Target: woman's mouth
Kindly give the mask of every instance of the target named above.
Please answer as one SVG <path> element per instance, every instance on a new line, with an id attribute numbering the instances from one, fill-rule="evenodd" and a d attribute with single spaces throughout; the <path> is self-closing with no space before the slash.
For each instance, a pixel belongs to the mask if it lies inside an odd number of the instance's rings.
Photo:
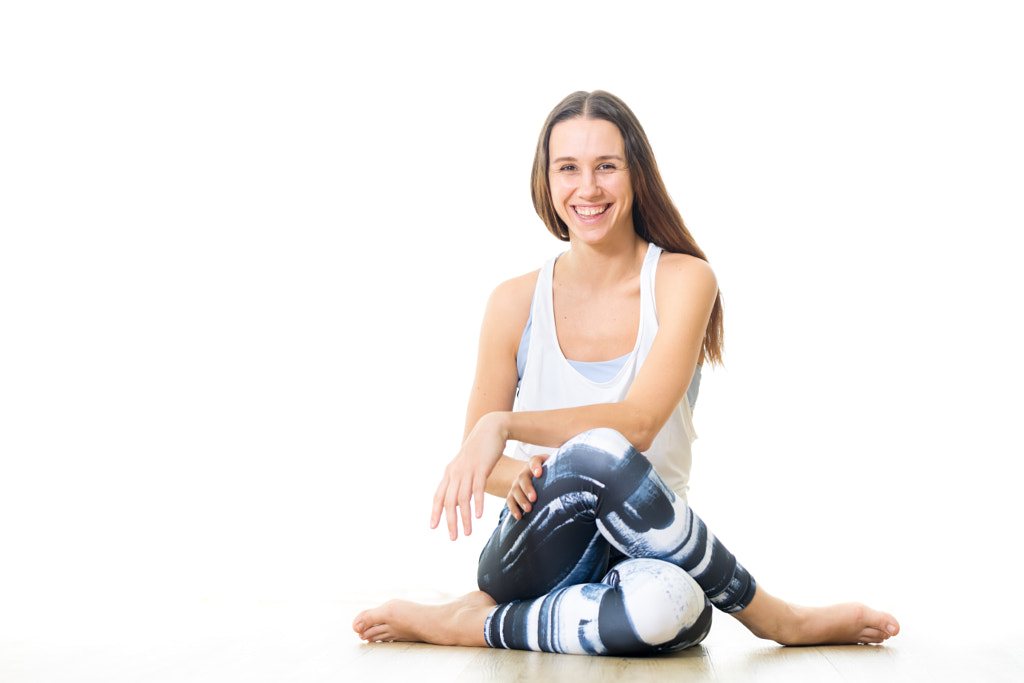
<path id="1" fill-rule="evenodd" d="M 611 204 L 602 204 L 604 205 L 590 206 L 583 206 L 577 205 L 573 206 L 574 211 L 581 217 L 593 217 L 604 213 Z"/>

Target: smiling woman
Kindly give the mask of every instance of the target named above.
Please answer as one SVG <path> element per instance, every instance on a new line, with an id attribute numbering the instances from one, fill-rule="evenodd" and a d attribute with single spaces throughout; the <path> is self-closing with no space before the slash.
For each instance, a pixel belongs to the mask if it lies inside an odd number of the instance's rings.
<path id="1" fill-rule="evenodd" d="M 571 238 L 595 245 L 617 232 L 634 233 L 632 217 L 633 195 L 622 136 L 614 124 L 606 120 L 577 118 L 565 121 L 553 129 L 549 145 L 552 158 L 549 171 L 552 203 L 558 216 L 571 234 Z"/>
<path id="2" fill-rule="evenodd" d="M 531 191 L 534 208 L 550 232 L 563 241 L 571 241 L 567 220 L 560 212 L 564 210 L 555 199 L 562 167 L 550 159 L 559 157 L 558 145 L 563 142 L 570 143 L 572 132 L 589 131 L 591 135 L 604 135 L 600 142 L 608 147 L 606 151 L 597 153 L 622 157 L 618 159 L 594 159 L 595 163 L 608 160 L 617 170 L 604 169 L 609 175 L 623 169 L 628 175 L 631 226 L 643 241 L 657 245 L 672 253 L 689 255 L 706 262 L 706 256 L 694 239 L 667 191 L 645 131 L 629 107 L 614 95 L 600 91 L 589 93 L 581 91 L 567 96 L 550 112 L 539 136 L 531 175 Z M 723 319 L 721 296 L 717 294 L 705 332 L 702 356 L 713 362 L 721 362 Z M 586 195 L 579 195 L 576 203 L 585 204 Z"/>
<path id="3" fill-rule="evenodd" d="M 501 284 L 491 296 L 483 324 L 462 449 L 446 468 L 434 497 L 431 524 L 436 528 L 444 517 L 452 541 L 482 515 L 484 492 L 506 499 L 500 521 L 479 559 L 478 590 L 446 605 L 428 606 L 395 600 L 357 615 L 352 628 L 367 641 L 413 640 L 440 644 L 500 647 L 570 653 L 633 655 L 673 652 L 700 642 L 710 631 L 712 606 L 732 615 L 757 636 L 785 644 L 878 643 L 899 632 L 893 616 L 853 602 L 821 608 L 797 607 L 768 594 L 686 503 L 694 428 L 691 403 L 702 362 L 721 360 L 721 305 L 716 277 L 669 198 L 642 127 L 624 102 L 606 92 L 574 92 L 552 111 L 542 129 L 533 168 L 533 204 L 549 229 L 571 247 L 538 270 Z"/>

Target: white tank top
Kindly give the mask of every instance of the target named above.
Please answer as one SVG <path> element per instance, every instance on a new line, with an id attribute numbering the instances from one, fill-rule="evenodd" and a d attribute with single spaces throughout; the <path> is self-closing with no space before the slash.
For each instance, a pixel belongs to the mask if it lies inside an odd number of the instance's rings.
<path id="1" fill-rule="evenodd" d="M 533 298 L 532 330 L 525 368 L 514 407 L 514 411 L 536 411 L 622 401 L 648 355 L 658 329 L 658 323 L 655 300 L 655 279 L 661 248 L 650 243 L 641 271 L 641 309 L 639 329 L 635 346 L 617 375 L 607 382 L 595 382 L 586 378 L 569 363 L 562 353 L 556 335 L 552 296 L 552 276 L 556 257 L 548 261 L 540 271 Z M 685 395 L 645 454 L 669 487 L 685 500 L 691 465 L 691 444 L 696 439 L 689 402 Z M 506 452 L 514 458 L 525 461 L 533 455 L 554 452 L 552 448 L 512 442 Z"/>

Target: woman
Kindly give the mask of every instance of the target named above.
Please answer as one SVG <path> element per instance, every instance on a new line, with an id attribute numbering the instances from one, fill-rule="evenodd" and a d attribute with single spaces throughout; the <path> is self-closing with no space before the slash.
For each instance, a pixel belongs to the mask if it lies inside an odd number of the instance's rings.
<path id="1" fill-rule="evenodd" d="M 499 524 L 480 557 L 479 590 L 442 606 L 393 601 L 357 615 L 353 629 L 367 641 L 404 640 L 562 652 L 627 655 L 671 652 L 700 642 L 709 631 L 712 605 L 735 616 L 756 635 L 784 644 L 881 643 L 900 629 L 893 616 L 855 603 L 819 608 L 795 607 L 765 592 L 685 503 L 693 430 L 690 419 L 702 362 L 722 360 L 722 310 L 716 279 L 667 194 L 644 131 L 626 104 L 605 91 L 572 93 L 550 113 L 539 138 L 532 175 L 533 205 L 550 230 L 571 247 L 537 271 L 503 283 L 492 294 L 485 315 L 462 449 L 447 467 L 434 498 L 431 524 L 435 529 L 443 516 L 453 541 L 460 521 L 467 536 L 482 513 L 484 492 L 507 498 Z M 513 456 L 502 455 L 514 441 Z"/>

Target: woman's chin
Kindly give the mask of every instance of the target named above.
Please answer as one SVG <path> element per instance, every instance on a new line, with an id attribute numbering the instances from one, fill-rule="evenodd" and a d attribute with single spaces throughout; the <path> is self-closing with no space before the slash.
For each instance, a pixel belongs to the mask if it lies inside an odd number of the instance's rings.
<path id="1" fill-rule="evenodd" d="M 616 243 L 622 239 L 622 234 L 626 233 L 627 231 L 621 228 L 615 229 L 604 226 L 571 226 L 569 231 L 570 235 L 570 243 L 596 247 Z M 628 233 L 631 235 L 635 234 L 632 228 L 628 228 Z"/>

